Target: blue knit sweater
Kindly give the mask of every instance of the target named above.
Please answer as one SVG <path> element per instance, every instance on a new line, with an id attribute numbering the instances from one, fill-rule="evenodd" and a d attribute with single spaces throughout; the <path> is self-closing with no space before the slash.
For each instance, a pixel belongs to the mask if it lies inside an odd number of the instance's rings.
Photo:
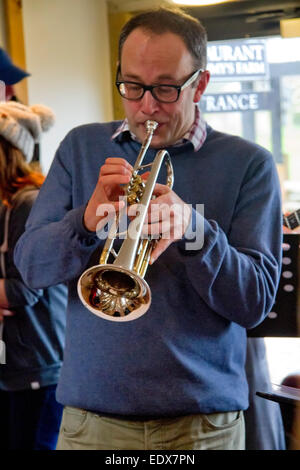
<path id="1" fill-rule="evenodd" d="M 172 244 L 147 271 L 146 278 L 152 290 L 152 305 L 145 315 L 132 322 L 111 322 L 93 315 L 79 301 L 76 287 L 78 278 L 87 267 L 98 263 L 103 242 L 96 235 L 85 230 L 82 221 L 85 206 L 95 187 L 100 167 L 108 156 L 124 157 L 133 165 L 141 146 L 124 133 L 113 142 L 111 138 L 119 122 L 81 126 L 70 132 L 61 144 L 29 219 L 25 233 L 20 240 L 15 251 L 15 261 L 26 282 L 34 289 L 65 282 L 69 284 L 66 342 L 64 360 L 57 396 L 61 403 L 105 414 L 136 417 L 158 417 L 245 409 L 248 405 L 248 389 L 244 369 L 246 346 L 246 328 L 253 327 L 263 320 L 272 307 L 279 277 L 281 250 L 281 206 L 279 184 L 272 156 L 265 149 L 236 137 L 217 132 L 209 127 L 206 141 L 200 150 L 195 153 L 190 143 L 168 149 L 171 155 L 175 176 L 174 191 L 188 204 L 204 204 L 204 218 L 194 210 L 193 220 L 204 221 L 204 243 L 202 249 L 188 250 L 185 239 Z M 151 161 L 156 152 L 150 148 L 144 162 Z"/>
<path id="2" fill-rule="evenodd" d="M 18 193 L 18 197 L 15 201 L 11 211 L 8 228 L 8 248 L 5 254 L 5 274 L 0 268 L 0 276 L 5 278 L 5 290 L 10 309 L 14 312 L 13 316 L 4 318 L 4 326 L 3 339 L 6 351 L 5 364 L 0 364 L 0 390 L 15 391 L 30 389 L 38 384 L 42 387 L 57 383 L 63 359 L 66 303 L 67 290 L 65 285 L 58 285 L 43 289 L 30 289 L 23 281 L 13 261 L 14 248 L 19 238 L 25 230 L 25 223 L 39 191 L 29 186 Z M 5 218 L 7 209 L 4 205 L 0 205 L 0 228 L 1 240 L 5 231 Z"/>

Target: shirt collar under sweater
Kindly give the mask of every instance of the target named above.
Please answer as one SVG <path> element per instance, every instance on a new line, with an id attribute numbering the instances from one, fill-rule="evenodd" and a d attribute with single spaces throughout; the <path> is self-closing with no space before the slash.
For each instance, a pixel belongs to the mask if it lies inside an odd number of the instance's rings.
<path id="1" fill-rule="evenodd" d="M 207 135 L 206 124 L 205 120 L 202 118 L 198 104 L 195 107 L 195 119 L 193 124 L 180 141 L 176 142 L 173 146 L 178 146 L 183 144 L 187 142 L 191 142 L 194 148 L 194 151 L 198 151 L 204 143 Z M 117 137 L 126 132 L 129 132 L 133 140 L 137 140 L 136 136 L 131 132 L 129 128 L 129 124 L 127 118 L 121 123 L 121 124 L 112 136 L 112 140 L 116 139 Z"/>

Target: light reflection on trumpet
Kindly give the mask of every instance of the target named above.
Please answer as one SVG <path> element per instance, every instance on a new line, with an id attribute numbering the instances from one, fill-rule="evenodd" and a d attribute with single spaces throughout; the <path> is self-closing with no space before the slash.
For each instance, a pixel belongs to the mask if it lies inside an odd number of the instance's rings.
<path id="1" fill-rule="evenodd" d="M 152 251 L 157 241 L 149 237 L 141 238 L 142 230 L 159 172 L 163 161 L 166 160 L 167 170 L 167 185 L 172 189 L 174 176 L 170 156 L 166 150 L 158 151 L 152 163 L 148 165 L 141 165 L 151 142 L 155 130 L 158 124 L 154 121 L 148 120 L 146 124 L 146 136 L 134 166 L 131 179 L 126 188 L 127 205 L 138 204 L 139 210 L 138 219 L 134 219 L 128 227 L 127 237 L 123 242 L 117 255 L 112 247 L 118 232 L 119 223 L 122 213 L 116 216 L 110 230 L 100 257 L 99 264 L 88 269 L 80 276 L 78 283 L 78 294 L 84 306 L 97 316 L 113 321 L 131 321 L 141 316 L 148 310 L 151 303 L 151 291 L 144 278 L 149 262 Z M 145 184 L 138 172 L 151 165 L 151 171 Z M 135 224 L 135 236 L 128 237 L 128 233 L 132 233 L 131 224 Z M 108 263 L 108 259 L 111 254 L 115 257 L 114 263 Z"/>

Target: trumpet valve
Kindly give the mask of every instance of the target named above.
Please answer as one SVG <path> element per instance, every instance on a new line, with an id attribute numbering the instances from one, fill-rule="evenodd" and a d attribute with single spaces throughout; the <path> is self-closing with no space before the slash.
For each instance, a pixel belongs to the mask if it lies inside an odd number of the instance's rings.
<path id="1" fill-rule="evenodd" d="M 131 205 L 139 202 L 144 192 L 145 184 L 143 180 L 140 175 L 135 175 L 129 184 L 127 191 L 127 201 L 129 205 Z"/>

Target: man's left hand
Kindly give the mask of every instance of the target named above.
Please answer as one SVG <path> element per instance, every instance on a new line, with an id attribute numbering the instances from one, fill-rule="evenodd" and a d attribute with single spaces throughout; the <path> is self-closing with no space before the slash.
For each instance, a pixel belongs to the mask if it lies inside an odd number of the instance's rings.
<path id="1" fill-rule="evenodd" d="M 145 235 L 149 235 L 153 238 L 158 240 L 151 255 L 150 264 L 153 264 L 156 260 L 168 247 L 171 243 L 181 239 L 186 231 L 190 221 L 191 215 L 191 208 L 172 190 L 168 186 L 157 183 L 153 193 L 155 198 L 151 200 L 148 209 L 147 218 L 144 224 L 142 233 Z M 135 208 L 132 205 L 132 211 L 134 212 Z"/>

